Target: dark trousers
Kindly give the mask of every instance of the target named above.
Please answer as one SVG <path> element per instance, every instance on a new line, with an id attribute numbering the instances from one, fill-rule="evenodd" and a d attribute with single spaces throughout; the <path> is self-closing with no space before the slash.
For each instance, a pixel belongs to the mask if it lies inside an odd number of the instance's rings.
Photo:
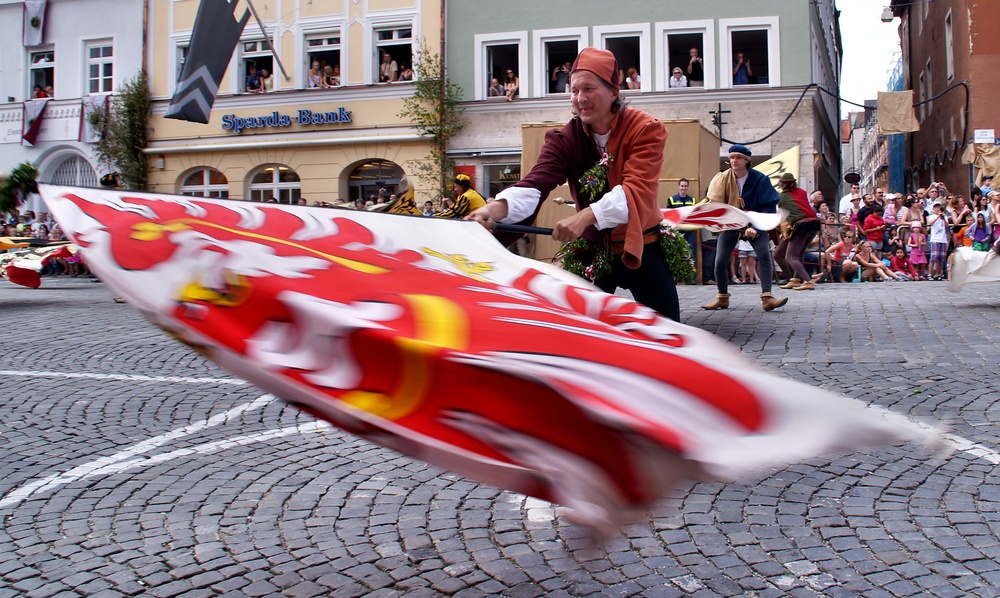
<path id="1" fill-rule="evenodd" d="M 740 238 L 741 231 L 728 230 L 719 234 L 717 243 L 715 267 L 715 276 L 718 292 L 722 294 L 728 293 L 729 269 L 732 253 Z M 749 241 L 756 255 L 759 271 L 762 293 L 770 293 L 772 286 L 773 268 L 769 245 L 769 238 L 766 232 L 757 231 L 757 236 Z"/>
<path id="2" fill-rule="evenodd" d="M 611 274 L 595 281 L 595 286 L 608 293 L 613 293 L 617 287 L 629 289 L 636 301 L 675 321 L 680 321 L 679 302 L 674 278 L 664 261 L 658 240 L 644 245 L 641 263 L 638 269 L 633 270 L 625 266 L 620 255 L 615 257 L 611 265 L 612 270 Z"/>
<path id="3" fill-rule="evenodd" d="M 819 225 L 818 221 L 810 221 L 797 224 L 788 240 L 787 247 L 784 256 L 784 260 L 791 269 L 789 276 L 793 275 L 804 281 L 810 280 L 810 277 L 804 266 L 803 261 L 806 248 L 815 236 L 819 229 Z"/>

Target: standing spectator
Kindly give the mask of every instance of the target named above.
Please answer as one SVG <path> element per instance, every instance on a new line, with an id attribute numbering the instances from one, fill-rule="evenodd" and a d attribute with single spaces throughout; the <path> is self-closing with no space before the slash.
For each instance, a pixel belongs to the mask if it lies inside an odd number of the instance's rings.
<path id="1" fill-rule="evenodd" d="M 326 87 L 337 87 L 341 85 L 340 67 L 328 65 L 324 67 L 324 82 Z"/>
<path id="2" fill-rule="evenodd" d="M 741 207 L 748 211 L 775 213 L 779 197 L 767 176 L 760 172 L 749 168 L 752 153 L 750 149 L 737 143 L 729 148 L 730 169 L 715 176 L 709 186 L 709 196 L 712 201 L 720 201 Z M 750 242 L 756 255 L 760 271 L 761 295 L 762 307 L 766 312 L 787 304 L 787 298 L 777 299 L 772 294 L 773 270 L 768 234 L 750 226 L 743 231 L 725 231 L 719 234 L 716 253 L 715 276 L 718 292 L 716 300 L 701 307 L 707 310 L 727 309 L 729 305 L 728 280 L 726 272 L 731 253 L 741 237 Z"/>
<path id="3" fill-rule="evenodd" d="M 506 97 L 506 101 L 512 101 L 518 97 L 519 93 L 519 78 L 514 73 L 512 69 L 507 69 L 504 81 L 504 92 Z"/>
<path id="4" fill-rule="evenodd" d="M 426 200 L 424 204 L 422 212 L 423 216 L 432 217 L 436 214 L 435 213 L 433 202 L 430 200 Z"/>
<path id="5" fill-rule="evenodd" d="M 398 81 L 403 82 L 409 82 L 413 80 L 413 72 L 412 68 L 408 65 L 403 65 L 402 69 L 399 76 Z"/>
<path id="6" fill-rule="evenodd" d="M 669 88 L 683 88 L 688 87 L 688 80 L 679 67 L 674 67 L 672 71 L 672 75 L 669 80 L 668 83 Z"/>
<path id="7" fill-rule="evenodd" d="M 992 237 L 990 228 L 986 222 L 985 214 L 981 211 L 976 213 L 975 221 L 970 225 L 966 231 L 965 236 L 971 240 L 973 249 L 977 251 L 989 251 L 992 244 Z"/>
<path id="8" fill-rule="evenodd" d="M 667 199 L 667 208 L 678 208 L 695 204 L 694 198 L 688 194 L 690 181 L 684 177 L 678 180 L 678 193 Z M 686 230 L 681 232 L 689 246 L 692 257 L 696 255 L 696 242 L 694 230 Z M 688 281 L 689 284 L 694 281 Z"/>
<path id="9" fill-rule="evenodd" d="M 388 52 L 382 52 L 382 61 L 380 65 L 379 76 L 379 81 L 382 83 L 388 83 L 396 81 L 398 77 L 398 66 L 396 62 Z"/>
<path id="10" fill-rule="evenodd" d="M 911 222 L 911 233 L 908 239 L 907 244 L 910 250 L 909 255 L 911 261 L 918 273 L 920 280 L 926 280 L 926 270 L 927 258 L 924 249 L 924 245 L 927 241 L 926 236 L 923 232 L 922 224 L 918 221 Z"/>
<path id="11" fill-rule="evenodd" d="M 249 67 L 249 73 L 246 79 L 246 91 L 250 93 L 262 93 L 262 86 L 261 77 L 255 66 L 251 65 Z"/>
<path id="12" fill-rule="evenodd" d="M 551 92 L 554 93 L 564 93 L 569 91 L 569 73 L 570 75 L 571 62 L 567 61 L 562 64 L 557 66 L 553 71 L 551 78 L 552 83 Z"/>
<path id="13" fill-rule="evenodd" d="M 736 54 L 736 58 L 733 63 L 733 69 L 732 73 L 733 77 L 733 85 L 744 85 L 749 84 L 749 79 L 753 75 L 749 59 L 745 57 L 743 51 L 738 51 Z"/>
<path id="14" fill-rule="evenodd" d="M 899 206 L 897 202 L 897 194 L 890 193 L 885 196 L 885 204 L 883 218 L 886 224 L 890 226 L 896 225 L 898 222 L 897 215 L 899 210 Z"/>
<path id="15" fill-rule="evenodd" d="M 994 177 L 993 175 L 987 175 L 982 177 L 982 185 L 979 189 L 984 197 L 988 197 L 989 193 L 993 191 L 992 184 Z"/>
<path id="16" fill-rule="evenodd" d="M 873 212 L 875 204 L 874 197 L 872 194 L 866 194 L 862 196 L 862 202 L 857 214 L 857 223 L 859 231 L 861 231 L 861 235 L 859 235 L 859 239 L 867 236 L 864 231 L 866 218 Z"/>
<path id="17" fill-rule="evenodd" d="M 929 278 L 933 280 L 942 280 L 944 276 L 944 269 L 949 243 L 949 224 L 943 205 L 937 200 L 932 206 L 932 215 L 928 218 L 930 247 Z"/>
<path id="18" fill-rule="evenodd" d="M 859 232 L 859 239 L 860 237 L 860 221 L 861 197 L 856 196 L 851 198 L 851 205 L 848 210 L 846 215 L 848 219 L 847 224 L 852 227 L 855 231 Z"/>
<path id="19" fill-rule="evenodd" d="M 453 185 L 456 198 L 454 205 L 449 209 L 436 214 L 435 217 L 442 218 L 463 218 L 472 212 L 486 205 L 484 198 L 475 190 L 471 188 L 471 179 L 468 174 L 460 173 L 454 178 Z"/>
<path id="20" fill-rule="evenodd" d="M 636 300 L 672 320 L 679 321 L 680 311 L 674 279 L 661 253 L 659 226 L 663 216 L 656 200 L 667 132 L 662 123 L 645 112 L 625 106 L 620 97 L 620 81 L 616 59 L 610 51 L 589 47 L 583 49 L 572 66 L 570 81 L 574 118 L 559 130 L 548 133 L 537 162 L 525 178 L 500 192 L 495 200 L 471 214 L 470 218 L 489 226 L 493 221 L 530 223 L 535 218 L 542 202 L 556 186 L 567 182 L 577 210 L 576 214 L 562 219 L 555 224 L 552 235 L 557 242 L 570 242 L 582 237 L 594 243 L 609 243 L 612 255 L 610 273 L 593 281 L 605 292 L 612 292 L 619 286 L 630 289 Z M 581 180 L 585 173 L 593 173 L 599 184 L 586 186 Z"/>
<path id="21" fill-rule="evenodd" d="M 870 214 L 864 219 L 863 230 L 865 238 L 869 241 L 873 250 L 879 255 L 881 255 L 885 237 L 886 224 L 883 218 L 884 211 L 882 206 L 876 204 Z"/>
<path id="22" fill-rule="evenodd" d="M 268 92 L 273 91 L 273 76 L 269 73 L 267 69 L 261 68 L 261 92 L 264 93 Z"/>
<path id="23" fill-rule="evenodd" d="M 777 250 L 777 260 L 783 271 L 789 275 L 789 281 L 782 288 L 797 290 L 811 290 L 816 288 L 804 265 L 805 250 L 815 237 L 820 228 L 820 224 L 804 190 L 797 186 L 797 181 L 793 173 L 786 172 L 781 175 L 779 182 L 781 189 L 778 206 L 783 212 L 787 212 L 786 222 L 789 232 Z"/>
<path id="24" fill-rule="evenodd" d="M 488 89 L 488 97 L 496 97 L 503 96 L 504 94 L 503 90 L 499 83 L 498 79 L 492 77 L 490 85 Z"/>
<path id="25" fill-rule="evenodd" d="M 851 185 L 851 191 L 841 198 L 838 208 L 838 213 L 842 215 L 847 213 L 850 208 L 853 197 L 860 197 L 860 185 L 856 183 Z"/>
<path id="26" fill-rule="evenodd" d="M 689 62 L 686 69 L 687 78 L 691 87 L 704 87 L 704 74 L 703 59 L 699 56 L 699 52 L 698 48 L 691 48 L 689 51 Z"/>
<path id="27" fill-rule="evenodd" d="M 634 90 L 641 89 L 641 78 L 637 71 L 636 67 L 630 67 L 626 73 L 626 77 L 625 81 L 627 89 Z"/>
<path id="28" fill-rule="evenodd" d="M 318 60 L 312 61 L 312 65 L 307 74 L 307 88 L 323 88 L 327 87 L 321 66 Z"/>

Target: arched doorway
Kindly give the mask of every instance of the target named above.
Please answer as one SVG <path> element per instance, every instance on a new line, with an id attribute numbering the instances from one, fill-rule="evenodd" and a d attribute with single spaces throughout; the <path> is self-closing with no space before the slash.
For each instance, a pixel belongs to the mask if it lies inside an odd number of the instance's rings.
<path id="1" fill-rule="evenodd" d="M 49 181 L 52 185 L 98 187 L 98 178 L 96 172 L 89 162 L 83 157 L 76 155 L 70 155 L 57 165 Z"/>
<path id="2" fill-rule="evenodd" d="M 360 163 L 349 175 L 348 184 L 350 201 L 361 199 L 366 200 L 373 196 L 377 196 L 381 189 L 385 189 L 386 196 L 397 191 L 399 184 L 405 173 L 397 164 L 387 160 L 373 159 Z"/>

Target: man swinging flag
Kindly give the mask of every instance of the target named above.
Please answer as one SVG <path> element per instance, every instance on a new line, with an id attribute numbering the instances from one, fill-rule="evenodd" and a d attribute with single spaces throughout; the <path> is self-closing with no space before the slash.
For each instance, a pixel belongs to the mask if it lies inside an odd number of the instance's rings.
<path id="1" fill-rule="evenodd" d="M 235 2 L 231 4 L 225 0 L 202 0 L 195 22 L 188 54 L 173 97 L 164 117 L 207 124 L 213 103 L 235 47 L 250 16 L 250 11 L 246 10 L 239 21 L 234 19 L 233 10 Z"/>
<path id="2" fill-rule="evenodd" d="M 102 282 L 157 324 L 234 374 L 352 433 L 475 480 L 561 504 L 573 520 L 610 534 L 653 504 L 679 478 L 730 480 L 762 468 L 808 459 L 827 452 L 930 438 L 932 434 L 903 417 L 762 371 L 726 343 L 708 333 L 669 320 L 635 302 L 603 292 L 555 266 L 523 258 L 506 251 L 481 225 L 464 221 L 295 206 L 40 185 L 44 200 Z"/>

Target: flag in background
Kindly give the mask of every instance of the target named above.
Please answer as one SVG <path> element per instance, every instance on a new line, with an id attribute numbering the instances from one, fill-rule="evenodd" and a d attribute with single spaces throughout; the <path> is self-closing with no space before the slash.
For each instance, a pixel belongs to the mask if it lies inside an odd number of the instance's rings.
<path id="1" fill-rule="evenodd" d="M 564 505 L 571 519 L 609 534 L 649 507 L 681 478 L 729 481 L 762 468 L 795 462 L 831 451 L 930 438 L 933 434 L 904 418 L 825 391 L 766 373 L 728 344 L 703 331 L 671 321 L 630 300 L 605 293 L 557 267 L 511 254 L 476 223 L 343 210 L 39 185 L 46 204 L 102 282 L 151 320 L 238 376 L 346 430 L 403 453 L 479 481 Z"/>
<path id="2" fill-rule="evenodd" d="M 45 16 L 47 4 L 47 0 L 24 0 L 23 15 L 23 33 L 22 46 L 37 46 L 44 44 L 44 36 Z"/>
<path id="3" fill-rule="evenodd" d="M 207 124 L 218 89 L 245 25 L 251 16 L 247 9 L 240 20 L 235 20 L 233 13 L 236 2 L 231 4 L 225 0 L 201 0 L 184 66 L 178 81 L 176 89 L 164 117 Z"/>
<path id="4" fill-rule="evenodd" d="M 31 99 L 24 102 L 24 109 L 22 131 L 22 145 L 26 143 L 33 146 L 40 131 L 45 109 L 50 98 L 40 98 L 38 99 Z"/>
<path id="5" fill-rule="evenodd" d="M 101 140 L 102 131 L 94 126 L 90 121 L 90 115 L 98 109 L 108 107 L 109 96 L 105 94 L 89 96 L 82 97 L 82 111 L 78 141 L 89 143 L 95 143 Z"/>

